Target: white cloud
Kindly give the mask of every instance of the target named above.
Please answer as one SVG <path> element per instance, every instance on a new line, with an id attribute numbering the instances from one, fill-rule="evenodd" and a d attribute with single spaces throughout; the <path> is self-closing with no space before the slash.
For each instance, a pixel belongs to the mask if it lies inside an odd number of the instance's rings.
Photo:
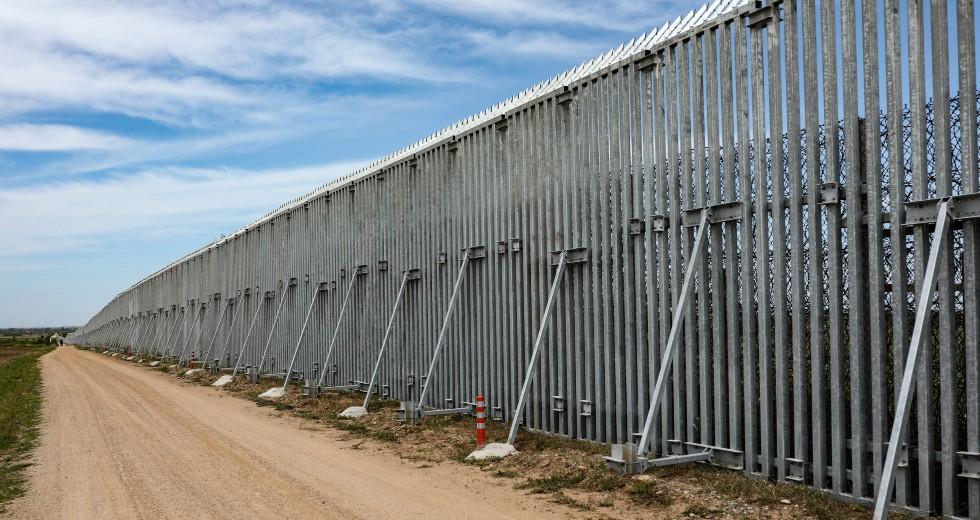
<path id="1" fill-rule="evenodd" d="M 0 150 L 29 151 L 62 151 L 85 150 L 108 150 L 119 149 L 130 145 L 130 140 L 111 134 L 77 127 L 62 125 L 32 124 L 11 124 L 0 126 Z"/>
<path id="2" fill-rule="evenodd" d="M 681 6 L 677 2 L 665 0 L 555 0 L 544 3 L 534 0 L 413 0 L 421 5 L 480 20 L 503 21 L 514 24 L 568 24 L 607 30 L 630 32 L 649 30 L 666 19 L 668 12 L 676 17 L 686 4 L 688 10 L 700 7 L 700 2 L 680 2 Z"/>
<path id="3" fill-rule="evenodd" d="M 606 50 L 603 44 L 580 38 L 571 38 L 552 32 L 520 31 L 510 31 L 501 33 L 490 31 L 474 31 L 467 36 L 475 47 L 476 52 L 487 57 L 500 57 L 504 59 L 512 55 L 535 56 L 549 58 L 573 58 L 582 60 Z"/>
<path id="4" fill-rule="evenodd" d="M 98 180 L 71 180 L 47 185 L 0 189 L 0 236 L 4 237 L 0 256 L 13 257 L 65 250 L 69 248 L 86 248 L 110 241 L 143 241 L 183 233 L 197 233 L 208 228 L 230 232 L 273 209 L 273 204 L 305 194 L 315 187 L 352 171 L 362 163 L 345 162 L 302 168 L 257 171 L 226 169 L 158 169 Z"/>
<path id="5" fill-rule="evenodd" d="M 57 0 L 6 0 L 0 12 L 0 111 L 0 116 L 40 110 L 84 109 L 113 112 L 157 120 L 173 126 L 198 126 L 247 118 L 250 113 L 275 107 L 311 101 L 310 82 L 356 78 L 443 82 L 464 80 L 466 75 L 431 63 L 423 35 L 429 28 L 387 23 L 393 14 L 383 6 L 319 6 L 315 9 L 288 3 L 165 0 L 160 2 L 96 0 L 82 4 Z"/>

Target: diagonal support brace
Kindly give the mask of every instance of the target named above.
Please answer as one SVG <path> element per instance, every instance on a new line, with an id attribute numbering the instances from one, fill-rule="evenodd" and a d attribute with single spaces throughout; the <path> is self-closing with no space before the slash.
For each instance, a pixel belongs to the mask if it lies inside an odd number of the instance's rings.
<path id="1" fill-rule="evenodd" d="M 647 463 L 646 459 L 654 426 L 654 419 L 664 397 L 666 381 L 677 354 L 681 330 L 686 312 L 690 299 L 691 288 L 698 260 L 704 250 L 711 211 L 708 207 L 702 210 L 694 245 L 690 255 L 677 305 L 668 337 L 666 348 L 651 398 L 651 403 L 647 413 L 639 445 L 637 449 L 637 457 L 640 461 L 638 471 L 646 470 Z"/>
<path id="2" fill-rule="evenodd" d="M 325 283 L 318 283 L 314 289 L 313 296 L 303 323 L 289 364 L 285 374 L 284 383 L 282 389 L 285 392 L 290 381 L 293 367 L 301 345 L 313 310 L 320 292 L 325 289 Z"/>
<path id="3" fill-rule="evenodd" d="M 586 262 L 586 248 L 574 248 L 552 253 L 552 263 L 557 266 L 552 284 L 528 365 L 516 408 L 512 420 L 506 444 L 513 444 L 525 407 L 530 387 L 546 333 L 550 324 L 550 318 L 559 290 L 561 281 L 568 263 Z"/>
<path id="4" fill-rule="evenodd" d="M 451 318 L 454 313 L 460 292 L 465 273 L 471 259 L 485 258 L 485 247 L 479 246 L 465 249 L 454 285 L 453 291 L 439 333 L 434 351 L 423 385 L 417 405 L 417 410 L 422 410 L 424 406 L 426 396 L 432 380 L 432 376 L 436 365 L 440 357 L 441 349 L 445 342 L 446 336 Z"/>
<path id="5" fill-rule="evenodd" d="M 212 349 L 222 325 L 224 316 L 228 308 L 233 304 L 234 300 L 233 298 L 229 298 L 226 303 L 226 305 L 222 307 L 222 310 L 218 318 L 214 332 L 210 341 L 209 342 L 208 347 L 202 359 L 206 366 L 209 361 L 209 357 Z"/>
<path id="6" fill-rule="evenodd" d="M 233 334 L 238 317 L 242 312 L 245 306 L 244 301 L 244 294 L 240 293 L 238 297 L 232 300 L 232 303 L 235 307 L 232 317 L 231 323 L 229 324 L 228 333 L 223 342 L 222 347 L 218 355 L 219 365 L 220 367 L 220 361 L 224 356 Z"/>
<path id="7" fill-rule="evenodd" d="M 268 291 L 259 301 L 254 314 L 242 343 L 238 356 L 236 359 L 236 364 L 232 372 L 232 377 L 236 376 L 241 363 L 245 350 L 258 317 L 261 310 L 264 305 L 266 299 L 270 297 Z"/>
<path id="8" fill-rule="evenodd" d="M 388 342 L 395 318 L 402 299 L 407 282 L 411 279 L 418 279 L 419 275 L 419 270 L 413 269 L 404 272 L 395 301 L 386 329 L 372 373 L 370 381 L 368 385 L 363 407 L 366 411 L 371 397 L 374 385 L 385 350 L 386 346 Z"/>
<path id="9" fill-rule="evenodd" d="M 895 471 L 899 461 L 899 450 L 904 441 L 913 397 L 915 392 L 915 381 L 922 347 L 929 332 L 924 330 L 931 307 L 936 288 L 936 274 L 940 255 L 945 245 L 951 218 L 950 211 L 950 199 L 940 199 L 933 237 L 920 294 L 917 303 L 915 321 L 902 377 L 899 395 L 896 402 L 895 415 L 889 439 L 888 448 L 881 474 L 881 480 L 876 494 L 873 518 L 879 520 L 886 518 L 888 513 L 888 505 L 894 486 Z"/>
<path id="10" fill-rule="evenodd" d="M 293 285 L 291 278 L 289 284 L 282 283 L 282 294 L 274 316 L 267 340 L 264 347 L 262 354 L 258 360 L 257 367 L 258 374 L 261 375 L 265 362 L 266 357 L 276 330 L 283 305 L 289 292 L 289 288 Z"/>
<path id="11" fill-rule="evenodd" d="M 344 298 L 327 351 L 325 358 L 322 364 L 323 369 L 317 383 L 318 386 L 323 386 L 324 380 L 327 373 L 327 366 L 338 336 L 339 330 L 342 323 L 355 282 L 359 275 L 367 274 L 367 265 L 360 265 L 355 268 L 348 285 Z"/>

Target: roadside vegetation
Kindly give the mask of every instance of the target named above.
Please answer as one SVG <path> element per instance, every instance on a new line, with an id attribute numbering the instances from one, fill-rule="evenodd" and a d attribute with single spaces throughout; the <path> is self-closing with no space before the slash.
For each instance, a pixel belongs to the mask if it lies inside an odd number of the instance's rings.
<path id="1" fill-rule="evenodd" d="M 0 513 L 4 512 L 6 504 L 11 500 L 22 495 L 25 490 L 25 470 L 29 466 L 28 457 L 37 442 L 42 399 L 41 394 L 42 384 L 39 357 L 51 350 L 46 336 L 0 336 Z"/>

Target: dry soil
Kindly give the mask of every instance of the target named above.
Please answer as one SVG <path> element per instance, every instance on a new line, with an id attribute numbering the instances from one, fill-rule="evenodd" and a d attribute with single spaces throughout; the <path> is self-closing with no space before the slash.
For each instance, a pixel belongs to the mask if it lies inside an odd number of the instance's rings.
<path id="1" fill-rule="evenodd" d="M 268 409 L 257 409 L 252 402 L 225 396 L 218 390 L 191 385 L 175 385 L 166 375 L 65 346 L 41 358 L 45 385 L 41 445 L 35 453 L 28 494 L 10 505 L 10 517 L 27 519 L 204 518 L 502 518 L 589 516 L 529 496 L 475 468 L 457 464 L 421 465 L 373 451 L 356 448 L 356 444 L 336 430 L 304 427 L 300 420 Z"/>

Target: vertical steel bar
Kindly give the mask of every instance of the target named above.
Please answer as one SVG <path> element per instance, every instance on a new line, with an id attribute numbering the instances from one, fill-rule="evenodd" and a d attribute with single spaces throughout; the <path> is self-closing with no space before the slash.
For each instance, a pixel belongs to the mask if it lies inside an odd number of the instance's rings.
<path id="1" fill-rule="evenodd" d="M 977 282 L 980 275 L 980 235 L 977 223 L 968 221 L 964 226 L 963 278 L 964 304 L 964 327 L 966 415 L 967 419 L 965 449 L 974 453 L 980 452 L 980 343 L 980 319 L 978 307 L 980 303 L 980 287 Z M 977 168 L 978 160 L 977 111 L 975 111 L 977 86 L 976 55 L 975 0 L 958 0 L 956 9 L 958 69 L 960 116 L 960 162 L 963 166 L 960 173 L 964 193 L 975 193 L 978 189 Z M 970 518 L 980 518 L 980 479 L 970 479 L 967 483 L 967 512 Z"/>

